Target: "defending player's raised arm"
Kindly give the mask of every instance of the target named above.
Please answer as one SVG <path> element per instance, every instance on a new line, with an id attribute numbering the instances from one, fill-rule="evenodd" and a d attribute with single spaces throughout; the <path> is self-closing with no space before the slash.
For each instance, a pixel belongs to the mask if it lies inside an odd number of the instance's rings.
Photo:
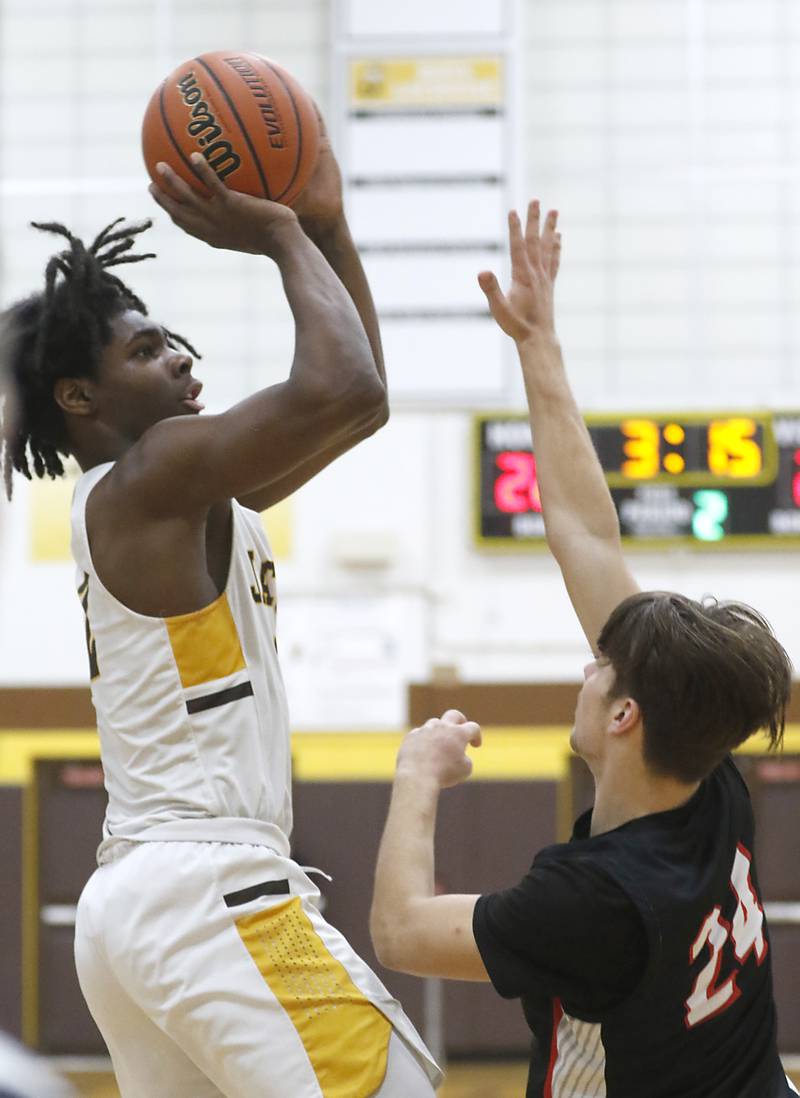
<path id="1" fill-rule="evenodd" d="M 472 764 L 466 753 L 467 746 L 480 746 L 481 736 L 479 726 L 454 709 L 408 733 L 400 749 L 389 812 L 379 850 L 370 920 L 370 932 L 377 957 L 386 967 L 416 975 L 483 981 L 489 978 L 472 930 L 473 913 L 479 896 L 462 894 L 434 895 L 434 835 L 437 804 L 440 790 L 464 781 L 471 774 Z"/>
<path id="2" fill-rule="evenodd" d="M 511 258 L 511 287 L 504 295 L 494 274 L 483 271 L 478 277 L 495 321 L 516 343 L 524 378 L 536 456 L 537 475 L 548 544 L 559 565 L 572 602 L 593 651 L 602 626 L 615 605 L 639 589 L 622 555 L 618 517 L 595 450 L 569 385 L 555 328 L 553 294 L 560 261 L 561 238 L 557 228 L 557 213 L 551 210 L 541 228 L 539 202 L 529 204 L 524 232 L 516 211 L 509 214 L 509 235 Z"/>
<path id="3" fill-rule="evenodd" d="M 385 389 L 375 365 L 374 353 L 351 295 L 313 241 L 303 231 L 295 213 L 287 207 L 227 190 L 201 157 L 193 165 L 212 197 L 201 197 L 164 166 L 165 189 L 151 188 L 155 199 L 182 229 L 216 247 L 269 256 L 277 262 L 295 323 L 295 353 L 288 380 L 258 392 L 221 416 L 163 421 L 148 432 L 126 458 L 128 476 L 147 492 L 147 469 L 161 469 L 154 481 L 153 504 L 170 512 L 202 506 L 233 496 L 260 508 L 280 497 L 271 487 L 293 476 L 303 480 L 386 421 Z"/>

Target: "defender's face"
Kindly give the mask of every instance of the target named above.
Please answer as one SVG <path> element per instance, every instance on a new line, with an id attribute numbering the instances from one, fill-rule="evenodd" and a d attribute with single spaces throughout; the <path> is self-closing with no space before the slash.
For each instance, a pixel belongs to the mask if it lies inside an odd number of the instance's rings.
<path id="1" fill-rule="evenodd" d="M 95 388 L 99 418 L 133 443 L 150 427 L 163 419 L 181 415 L 198 414 L 204 406 L 196 400 L 203 385 L 191 376 L 193 358 L 182 349 L 170 345 L 164 329 L 150 318 L 134 310 L 122 312 L 112 323 L 112 340 L 103 350 L 101 369 Z"/>
<path id="2" fill-rule="evenodd" d="M 615 681 L 615 672 L 609 661 L 601 658 L 589 662 L 584 668 L 584 682 L 578 696 L 573 728 L 570 738 L 570 745 L 575 752 L 587 761 L 600 757 L 603 749 L 605 731 L 611 716 L 612 703 L 610 695 Z"/>

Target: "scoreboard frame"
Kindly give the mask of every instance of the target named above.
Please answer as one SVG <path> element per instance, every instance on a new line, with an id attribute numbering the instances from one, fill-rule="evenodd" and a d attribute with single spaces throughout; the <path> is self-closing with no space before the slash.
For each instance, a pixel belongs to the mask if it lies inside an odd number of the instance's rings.
<path id="1" fill-rule="evenodd" d="M 756 474 L 745 477 L 720 476 L 699 469 L 673 474 L 661 470 L 651 478 L 633 478 L 623 476 L 619 470 L 604 469 L 610 490 L 625 488 L 673 486 L 677 488 L 699 487 L 724 492 L 736 487 L 769 488 L 775 483 L 779 470 L 780 446 L 773 429 L 774 420 L 784 417 L 798 421 L 798 441 L 787 445 L 800 453 L 800 409 L 714 409 L 699 411 L 639 411 L 618 413 L 608 412 L 587 413 L 582 417 L 589 428 L 620 427 L 625 421 L 647 421 L 658 426 L 677 424 L 689 427 L 720 421 L 746 418 L 755 422 L 761 432 L 762 466 Z M 518 411 L 492 411 L 473 415 L 471 434 L 472 474 L 472 547 L 488 553 L 514 553 L 547 550 L 545 535 L 528 536 L 511 534 L 489 535 L 483 534 L 484 504 L 483 461 L 486 450 L 482 445 L 484 424 L 518 422 L 529 424 L 529 414 Z M 742 534 L 729 533 L 717 540 L 703 540 L 691 534 L 645 536 L 621 535 L 624 549 L 642 552 L 676 549 L 706 552 L 764 551 L 775 552 L 800 548 L 800 526 L 797 533 L 776 534 L 772 533 Z M 529 440 L 526 450 L 533 452 Z"/>

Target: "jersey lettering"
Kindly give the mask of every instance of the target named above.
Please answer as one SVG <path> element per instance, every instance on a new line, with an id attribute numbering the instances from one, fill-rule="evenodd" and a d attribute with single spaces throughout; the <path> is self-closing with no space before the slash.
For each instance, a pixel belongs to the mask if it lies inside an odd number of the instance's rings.
<path id="1" fill-rule="evenodd" d="M 255 582 L 250 588 L 253 599 L 257 604 L 263 604 L 271 608 L 275 603 L 274 582 L 275 576 L 275 566 L 273 561 L 261 561 L 259 570 L 256 569 L 255 554 L 253 550 L 248 550 L 247 554 Z"/>
<path id="2" fill-rule="evenodd" d="M 92 681 L 99 676 L 99 668 L 98 664 L 96 642 L 89 622 L 88 611 L 88 600 L 89 578 L 88 574 L 84 573 L 84 580 L 78 589 L 78 593 L 85 616 L 85 629 L 87 649 L 89 661 L 90 677 Z"/>
<path id="3" fill-rule="evenodd" d="M 736 911 L 730 924 L 722 917 L 720 907 L 716 906 L 704 921 L 689 951 L 689 964 L 693 964 L 707 945 L 710 953 L 709 959 L 696 978 L 692 991 L 685 1004 L 686 1011 L 685 1022 L 687 1028 L 691 1028 L 717 1015 L 731 1006 L 742 995 L 737 983 L 738 973 L 753 951 L 760 966 L 767 954 L 767 944 L 763 932 L 763 910 L 751 881 L 751 856 L 743 845 L 738 844 L 730 880 L 730 885 L 737 902 Z M 737 964 L 735 971 L 722 982 L 718 984 L 723 950 L 730 938 Z"/>

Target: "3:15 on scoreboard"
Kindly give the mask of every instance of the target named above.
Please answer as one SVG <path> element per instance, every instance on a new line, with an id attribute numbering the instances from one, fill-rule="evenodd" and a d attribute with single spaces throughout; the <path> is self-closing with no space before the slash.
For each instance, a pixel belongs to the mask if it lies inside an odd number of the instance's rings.
<path id="1" fill-rule="evenodd" d="M 585 421 L 606 477 L 619 517 L 623 540 L 631 546 L 660 548 L 674 544 L 705 548 L 777 548 L 800 544 L 800 411 L 714 412 L 698 413 L 635 413 L 620 415 L 587 415 Z M 526 548 L 544 543 L 544 528 L 534 452 L 528 417 L 516 414 L 488 414 L 475 417 L 476 543 L 481 547 Z"/>

